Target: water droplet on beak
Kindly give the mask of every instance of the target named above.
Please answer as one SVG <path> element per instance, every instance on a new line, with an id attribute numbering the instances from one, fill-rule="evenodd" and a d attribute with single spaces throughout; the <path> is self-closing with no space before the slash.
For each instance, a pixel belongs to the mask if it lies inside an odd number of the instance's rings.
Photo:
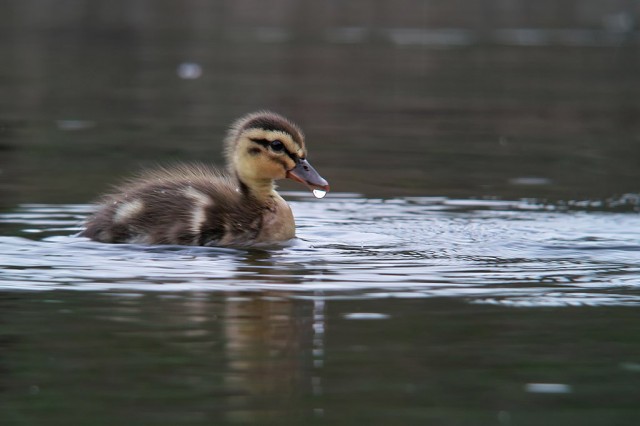
<path id="1" fill-rule="evenodd" d="M 325 197 L 327 193 L 327 191 L 319 189 L 313 189 L 312 193 L 316 198 L 320 199 Z"/>

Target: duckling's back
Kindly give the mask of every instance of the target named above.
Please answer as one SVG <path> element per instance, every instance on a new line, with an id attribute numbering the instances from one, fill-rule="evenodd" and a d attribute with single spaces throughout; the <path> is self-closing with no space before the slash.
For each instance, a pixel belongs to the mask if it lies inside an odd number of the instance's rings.
<path id="1" fill-rule="evenodd" d="M 252 197 L 244 195 L 237 189 L 237 183 L 229 177 L 202 166 L 181 166 L 170 170 L 156 170 L 129 182 L 101 201 L 97 211 L 88 221 L 82 235 L 97 241 L 112 243 L 199 245 L 248 245 L 259 239 L 263 227 L 264 211 L 269 208 Z"/>

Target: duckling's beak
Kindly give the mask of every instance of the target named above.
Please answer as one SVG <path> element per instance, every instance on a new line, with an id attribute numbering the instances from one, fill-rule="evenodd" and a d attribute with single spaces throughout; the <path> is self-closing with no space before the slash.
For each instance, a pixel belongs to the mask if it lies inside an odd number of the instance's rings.
<path id="1" fill-rule="evenodd" d="M 304 184 L 312 190 L 315 189 L 320 189 L 329 192 L 329 185 L 327 181 L 319 175 L 317 171 L 310 165 L 306 159 L 298 159 L 295 167 L 286 173 L 286 177 Z"/>

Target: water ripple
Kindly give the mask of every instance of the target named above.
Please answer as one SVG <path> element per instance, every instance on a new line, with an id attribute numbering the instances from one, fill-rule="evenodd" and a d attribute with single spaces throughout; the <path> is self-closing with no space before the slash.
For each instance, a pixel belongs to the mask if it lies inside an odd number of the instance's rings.
<path id="1" fill-rule="evenodd" d="M 640 248 L 640 217 L 637 213 L 606 210 L 592 211 L 592 204 L 578 208 L 566 208 L 567 203 L 552 206 L 529 201 L 455 200 L 442 198 L 366 199 L 353 194 L 329 197 L 320 203 L 294 192 L 292 205 L 298 221 L 299 239 L 283 245 L 252 249 L 240 249 L 170 246 L 109 245 L 74 237 L 91 208 L 86 205 L 25 205 L 0 215 L 0 289 L 17 291 L 45 291 L 57 289 L 120 292 L 186 292 L 198 291 L 255 292 L 282 297 L 339 299 L 374 298 L 457 297 L 476 303 L 499 304 L 510 306 L 640 305 L 640 268 L 636 264 Z"/>

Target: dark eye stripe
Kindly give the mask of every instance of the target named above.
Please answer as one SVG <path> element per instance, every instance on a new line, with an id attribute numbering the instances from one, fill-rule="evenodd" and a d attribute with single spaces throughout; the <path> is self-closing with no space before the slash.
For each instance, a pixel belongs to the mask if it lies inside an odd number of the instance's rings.
<path id="1" fill-rule="evenodd" d="M 283 152 L 287 154 L 293 161 L 296 161 L 297 157 L 286 149 L 286 146 L 280 141 L 273 141 L 273 142 L 266 139 L 251 138 L 250 140 L 255 143 L 259 144 L 265 148 L 267 148 L 272 145 L 272 143 L 276 142 L 280 142 L 282 145 L 282 149 L 281 151 L 273 149 L 275 150 L 273 151 L 279 152 Z"/>
<path id="2" fill-rule="evenodd" d="M 266 139 L 261 139 L 251 138 L 251 142 L 252 141 L 266 148 L 269 146 L 270 143 L 271 142 Z"/>

